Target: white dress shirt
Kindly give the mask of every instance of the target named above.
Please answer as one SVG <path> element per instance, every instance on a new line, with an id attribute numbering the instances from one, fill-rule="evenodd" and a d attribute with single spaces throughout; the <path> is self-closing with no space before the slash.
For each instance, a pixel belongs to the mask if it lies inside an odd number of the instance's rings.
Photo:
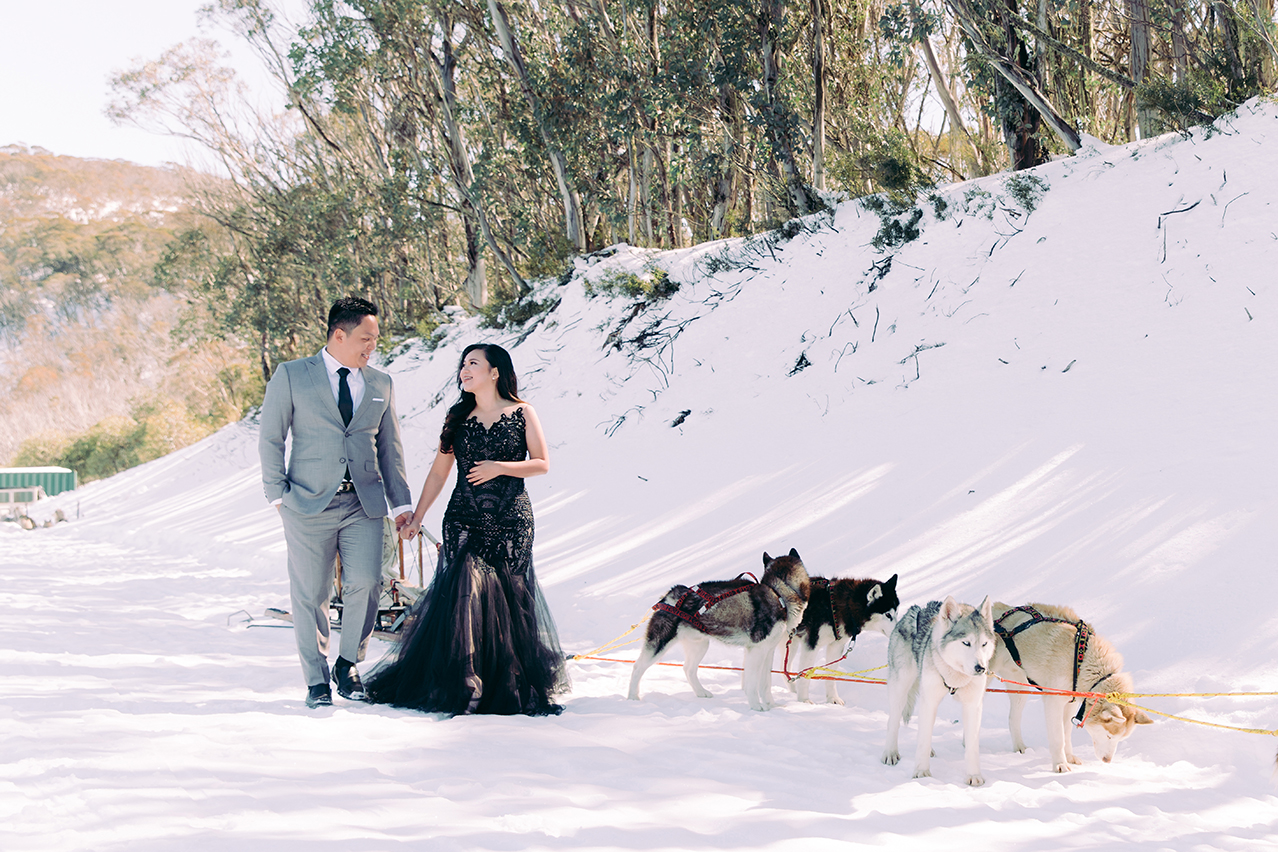
<path id="1" fill-rule="evenodd" d="M 363 399 L 365 384 L 361 369 L 354 369 L 346 368 L 351 370 L 347 378 L 352 400 L 352 412 L 357 411 Z M 332 356 L 324 347 L 321 352 L 327 371 L 335 401 L 339 401 L 340 377 L 336 371 L 344 366 Z"/>

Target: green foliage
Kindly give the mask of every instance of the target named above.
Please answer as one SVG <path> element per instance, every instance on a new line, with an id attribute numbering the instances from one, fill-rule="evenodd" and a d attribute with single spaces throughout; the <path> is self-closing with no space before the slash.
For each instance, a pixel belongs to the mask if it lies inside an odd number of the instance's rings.
<path id="1" fill-rule="evenodd" d="M 82 483 L 108 477 L 191 444 L 209 434 L 212 429 L 192 416 L 184 406 L 174 400 L 156 397 L 134 406 L 132 416 L 117 415 L 106 418 L 87 430 L 77 434 L 47 432 L 35 435 L 22 442 L 13 461 L 14 465 L 31 466 L 56 465 L 76 470 Z"/>
<path id="2" fill-rule="evenodd" d="M 480 310 L 482 317 L 481 326 L 485 328 L 502 329 L 524 326 L 534 318 L 548 312 L 558 305 L 558 299 L 538 301 L 528 294 L 521 296 L 515 295 L 509 289 L 491 299 Z"/>
<path id="3" fill-rule="evenodd" d="M 923 215 L 922 209 L 916 206 L 901 204 L 884 195 L 874 195 L 861 198 L 863 208 L 876 214 L 880 220 L 880 228 L 870 243 L 877 249 L 882 250 L 899 247 L 920 237 L 919 224 Z"/>
<path id="4" fill-rule="evenodd" d="M 862 195 L 855 189 L 868 185 L 885 194 L 897 205 L 912 204 L 919 193 L 930 190 L 935 185 L 904 135 L 896 131 L 889 131 L 869 140 L 860 154 L 836 156 L 829 171 L 831 178 L 851 195 Z"/>
<path id="5" fill-rule="evenodd" d="M 924 9 L 916 3 L 894 3 L 885 7 L 878 23 L 880 33 L 888 45 L 888 56 L 891 62 L 898 67 L 903 67 L 912 60 L 912 46 L 935 33 L 939 27 L 940 21 L 935 13 Z"/>
<path id="6" fill-rule="evenodd" d="M 1046 180 L 1028 172 L 1018 172 L 1008 176 L 1003 183 L 1003 188 L 1012 199 L 1027 213 L 1033 213 L 1044 195 L 1050 187 Z"/>
<path id="7" fill-rule="evenodd" d="M 679 282 L 671 278 L 667 271 L 653 264 L 647 264 L 641 274 L 617 270 L 611 271 L 593 281 L 586 279 L 585 292 L 589 298 L 597 295 L 645 300 L 651 302 L 667 298 L 679 290 Z"/>
<path id="8" fill-rule="evenodd" d="M 57 465 L 59 460 L 67 454 L 73 439 L 64 433 L 53 431 L 44 431 L 28 437 L 21 442 L 17 452 L 10 462 L 11 466 L 29 467 Z"/>
<path id="9" fill-rule="evenodd" d="M 1183 132 L 1193 127 L 1211 123 L 1220 116 L 1234 109 L 1235 104 L 1227 98 L 1224 83 L 1201 74 L 1179 83 L 1159 78 L 1152 79 L 1138 88 L 1135 93 L 1138 101 L 1144 105 L 1158 110 L 1169 129 Z"/>
<path id="10" fill-rule="evenodd" d="M 979 186 L 973 186 L 964 192 L 963 201 L 963 210 L 970 215 L 981 216 L 987 219 L 992 219 L 996 208 L 996 200 L 990 192 Z"/>

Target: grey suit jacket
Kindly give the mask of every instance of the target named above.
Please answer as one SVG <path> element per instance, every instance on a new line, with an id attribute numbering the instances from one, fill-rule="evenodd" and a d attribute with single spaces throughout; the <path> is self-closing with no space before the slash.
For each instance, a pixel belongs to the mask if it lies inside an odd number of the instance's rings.
<path id="1" fill-rule="evenodd" d="M 318 515 L 330 504 L 348 468 L 363 509 L 371 517 L 386 517 L 389 506 L 411 505 L 411 492 L 407 484 L 400 432 L 395 410 L 391 376 L 368 366 L 362 369 L 366 389 L 349 425 L 344 427 L 320 352 L 313 356 L 281 364 L 267 386 L 260 417 L 259 448 L 264 489 L 268 502 L 283 498 L 283 505 L 303 515 Z M 292 431 L 291 453 L 285 462 L 285 441 Z"/>

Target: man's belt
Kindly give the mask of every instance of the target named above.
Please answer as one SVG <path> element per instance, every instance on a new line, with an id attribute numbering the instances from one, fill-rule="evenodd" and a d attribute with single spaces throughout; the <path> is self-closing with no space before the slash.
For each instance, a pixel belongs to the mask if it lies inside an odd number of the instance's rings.
<path id="1" fill-rule="evenodd" d="M 353 492 L 355 488 L 351 480 L 343 480 L 337 489 L 336 494 Z"/>

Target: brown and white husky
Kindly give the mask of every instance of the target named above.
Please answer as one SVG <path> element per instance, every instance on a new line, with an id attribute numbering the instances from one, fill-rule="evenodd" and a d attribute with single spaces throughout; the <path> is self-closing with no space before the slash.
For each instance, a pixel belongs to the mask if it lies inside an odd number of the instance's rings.
<path id="1" fill-rule="evenodd" d="M 713 695 L 700 683 L 696 670 L 708 649 L 710 638 L 745 648 L 743 686 L 751 708 L 758 711 L 771 709 L 771 668 L 776 647 L 801 621 L 809 597 L 809 578 L 798 552 L 792 548 L 788 555 L 775 558 L 763 553 L 764 572 L 759 582 L 741 577 L 733 580 L 704 582 L 691 587 L 675 585 L 655 606 L 647 627 L 643 648 L 633 668 L 628 698 L 638 701 L 640 681 L 647 669 L 659 660 L 677 637 L 684 650 L 684 674 L 697 696 L 707 698 Z"/>

